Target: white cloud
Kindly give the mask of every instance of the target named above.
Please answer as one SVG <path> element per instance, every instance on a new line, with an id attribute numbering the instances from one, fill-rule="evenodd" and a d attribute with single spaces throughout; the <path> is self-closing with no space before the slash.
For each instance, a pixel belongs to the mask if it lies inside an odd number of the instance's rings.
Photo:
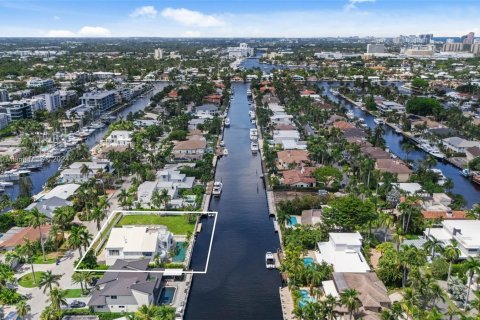
<path id="1" fill-rule="evenodd" d="M 111 33 L 109 29 L 103 27 L 95 26 L 84 26 L 79 30 L 78 34 L 79 36 L 96 37 L 102 37 L 109 36 Z"/>
<path id="2" fill-rule="evenodd" d="M 143 6 L 135 9 L 130 15 L 130 17 L 136 18 L 139 17 L 143 17 L 154 18 L 157 16 L 158 12 L 155 8 L 154 6 Z"/>
<path id="3" fill-rule="evenodd" d="M 196 31 L 188 30 L 184 32 L 184 36 L 187 37 L 198 37 L 202 34 L 198 31 Z"/>
<path id="4" fill-rule="evenodd" d="M 357 4 L 362 3 L 371 2 L 369 3 L 376 2 L 376 0 L 348 0 L 347 4 L 344 7 L 345 10 L 348 11 L 352 10 L 357 8 Z"/>
<path id="5" fill-rule="evenodd" d="M 75 33 L 69 30 L 48 30 L 46 34 L 47 37 L 74 37 L 75 35 Z"/>
<path id="6" fill-rule="evenodd" d="M 186 26 L 209 27 L 214 27 L 223 26 L 225 23 L 218 18 L 212 15 L 207 15 L 197 11 L 193 11 L 188 9 L 182 8 L 177 9 L 171 8 L 167 8 L 161 11 L 161 15 L 165 18 L 173 20 L 181 24 Z"/>

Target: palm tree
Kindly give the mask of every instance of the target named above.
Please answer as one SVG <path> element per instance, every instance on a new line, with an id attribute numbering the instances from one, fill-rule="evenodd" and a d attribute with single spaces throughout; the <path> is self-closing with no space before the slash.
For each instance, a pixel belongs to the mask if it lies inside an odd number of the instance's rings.
<path id="1" fill-rule="evenodd" d="M 80 169 L 81 177 L 84 178 L 82 177 L 87 177 L 92 171 L 88 166 L 88 165 L 84 163 L 85 164 L 82 164 Z"/>
<path id="2" fill-rule="evenodd" d="M 439 240 L 432 236 L 430 236 L 428 240 L 424 244 L 423 246 L 428 253 L 429 251 L 433 259 L 434 257 L 435 259 L 435 253 L 443 250 L 443 242 Z"/>
<path id="3" fill-rule="evenodd" d="M 324 304 L 325 310 L 325 315 L 327 320 L 334 320 L 336 315 L 335 308 L 338 303 L 337 298 L 331 295 L 327 295 L 325 299 L 325 306 Z"/>
<path id="4" fill-rule="evenodd" d="M 443 254 L 449 263 L 447 281 L 450 280 L 452 266 L 453 262 L 457 260 L 460 256 L 461 252 L 456 245 L 456 243 L 451 243 L 453 244 L 447 245 L 444 249 Z"/>
<path id="5" fill-rule="evenodd" d="M 403 296 L 403 300 L 401 301 L 401 305 L 403 310 L 407 315 L 413 317 L 411 318 L 415 318 L 414 316 L 415 310 L 419 300 L 418 294 L 411 288 L 405 288 Z"/>
<path id="6" fill-rule="evenodd" d="M 24 258 L 26 263 L 29 263 L 31 267 L 32 277 L 35 283 L 37 283 L 37 282 L 34 269 L 33 262 L 36 251 L 35 245 L 28 239 L 25 239 L 25 241 L 23 245 L 22 245 L 17 249 L 20 256 Z"/>
<path id="7" fill-rule="evenodd" d="M 465 301 L 465 309 L 467 308 L 468 304 L 469 297 L 471 289 L 472 280 L 475 273 L 480 274 L 480 260 L 477 259 L 469 256 L 463 264 L 464 267 L 468 274 L 468 281 L 467 285 L 468 285 L 466 298 Z"/>
<path id="8" fill-rule="evenodd" d="M 34 228 L 37 228 L 39 232 L 39 240 L 41 245 L 42 253 L 44 261 L 48 260 L 46 258 L 44 244 L 42 231 L 41 227 L 46 224 L 47 220 L 47 219 L 46 215 L 40 212 L 37 208 L 33 208 L 33 209 L 29 211 L 27 220 L 28 220 L 30 226 Z"/>
<path id="9" fill-rule="evenodd" d="M 122 207 L 126 206 L 128 202 L 130 195 L 128 191 L 124 189 L 122 189 L 118 195 L 117 197 Z"/>
<path id="10" fill-rule="evenodd" d="M 452 320 L 453 318 L 453 316 L 458 315 L 462 312 L 461 311 L 456 305 L 452 304 L 448 304 L 447 310 L 446 313 L 449 317 L 449 320 Z"/>
<path id="11" fill-rule="evenodd" d="M 54 310 L 59 311 L 61 310 L 61 305 L 67 305 L 67 303 L 65 299 L 66 293 L 66 291 L 59 288 L 53 288 L 49 293 L 49 298 L 51 302 L 51 305 Z"/>
<path id="12" fill-rule="evenodd" d="M 49 288 L 50 293 L 52 290 L 52 285 L 60 286 L 59 285 L 59 280 L 61 279 L 62 275 L 57 274 L 53 274 L 51 270 L 49 270 L 42 274 L 38 287 L 41 288 L 43 287 L 43 290 L 44 294 L 47 288 Z"/>
<path id="13" fill-rule="evenodd" d="M 87 288 L 88 290 L 88 284 L 93 278 L 93 273 L 91 272 L 76 272 L 72 274 L 72 283 L 81 285 L 82 294 L 84 294 L 84 287 L 86 291 Z"/>
<path id="14" fill-rule="evenodd" d="M 65 236 L 65 228 L 74 220 L 75 214 L 75 210 L 71 207 L 66 206 L 62 207 L 59 207 L 54 210 L 53 223 L 59 225 L 62 231 L 62 237 L 64 240 Z"/>
<path id="15" fill-rule="evenodd" d="M 106 212 L 97 207 L 90 211 L 89 219 L 96 222 L 97 228 L 97 230 L 100 230 L 101 224 L 101 223 L 106 217 Z"/>
<path id="16" fill-rule="evenodd" d="M 170 195 L 168 195 L 168 190 L 163 188 L 160 194 L 161 201 L 163 205 L 164 209 L 167 209 L 168 204 L 170 200 Z"/>
<path id="17" fill-rule="evenodd" d="M 90 242 L 93 238 L 92 234 L 90 234 L 86 227 L 82 225 L 81 228 L 81 236 L 82 244 L 86 253 L 87 249 L 87 248 L 90 244 Z"/>
<path id="18" fill-rule="evenodd" d="M 67 246 L 71 249 L 78 249 L 79 251 L 80 257 L 82 257 L 82 245 L 84 244 L 82 232 L 82 228 L 79 226 L 73 226 L 67 241 Z"/>
<path id="19" fill-rule="evenodd" d="M 353 317 L 354 311 L 355 313 L 359 306 L 358 296 L 358 292 L 354 289 L 345 289 L 341 294 L 340 300 L 342 304 L 346 307 L 349 313 L 349 318 L 352 319 Z"/>
<path id="20" fill-rule="evenodd" d="M 144 305 L 138 308 L 134 315 L 135 320 L 156 320 L 160 319 L 165 320 L 173 320 L 175 317 L 175 309 L 167 306 Z"/>
<path id="21" fill-rule="evenodd" d="M 26 317 L 31 310 L 31 308 L 29 304 L 25 301 L 23 300 L 19 302 L 18 302 L 15 307 L 16 307 L 16 311 L 19 317 L 23 319 Z"/>

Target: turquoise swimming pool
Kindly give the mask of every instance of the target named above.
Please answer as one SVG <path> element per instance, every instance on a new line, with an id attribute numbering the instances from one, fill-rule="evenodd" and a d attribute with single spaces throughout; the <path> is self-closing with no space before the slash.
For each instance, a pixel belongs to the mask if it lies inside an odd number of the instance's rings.
<path id="1" fill-rule="evenodd" d="M 181 263 L 185 261 L 186 251 L 186 247 L 184 247 L 184 242 L 177 242 L 176 245 L 176 250 L 177 254 L 173 257 L 172 258 L 172 262 L 179 263 Z"/>
<path id="2" fill-rule="evenodd" d="M 316 300 L 312 297 L 310 295 L 308 291 L 303 289 L 300 290 L 301 296 L 301 297 L 298 304 L 299 304 L 300 308 L 301 307 L 305 306 L 308 302 L 315 302 Z"/>
<path id="3" fill-rule="evenodd" d="M 159 299 L 159 303 L 162 304 L 171 304 L 173 301 L 176 289 L 175 287 L 164 287 L 161 292 L 160 298 Z"/>
<path id="4" fill-rule="evenodd" d="M 314 259 L 310 257 L 305 257 L 304 259 L 303 257 L 303 262 L 306 267 L 311 266 L 315 263 Z"/>
<path id="5" fill-rule="evenodd" d="M 297 219 L 296 217 L 292 216 L 291 217 L 290 216 L 288 220 L 288 224 L 289 226 L 293 226 L 297 224 L 298 224 Z"/>

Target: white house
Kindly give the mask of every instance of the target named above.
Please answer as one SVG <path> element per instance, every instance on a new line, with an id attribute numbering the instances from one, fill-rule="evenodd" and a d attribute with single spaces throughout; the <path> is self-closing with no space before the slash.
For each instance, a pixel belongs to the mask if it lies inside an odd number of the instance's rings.
<path id="1" fill-rule="evenodd" d="M 471 147 L 480 146 L 480 142 L 478 141 L 471 141 L 458 137 L 449 137 L 451 138 L 446 138 L 442 140 L 443 145 L 454 152 L 461 153 L 465 153 L 466 149 Z"/>
<path id="2" fill-rule="evenodd" d="M 477 257 L 480 252 L 480 220 L 457 220 L 449 219 L 441 222 L 442 228 L 427 228 L 424 232 L 425 236 L 430 236 L 442 242 L 446 245 L 450 244 L 452 240 L 456 240 L 458 249 L 460 249 L 461 253 L 460 258 L 465 259 L 468 257 Z"/>
<path id="3" fill-rule="evenodd" d="M 100 171 L 105 172 L 110 172 L 112 169 L 112 162 L 104 160 L 102 161 L 97 160 L 92 162 L 75 162 L 66 169 L 62 170 L 60 174 L 60 181 L 63 183 L 70 183 L 74 182 L 81 183 L 85 182 L 94 177 L 96 173 Z M 82 170 L 84 164 L 89 168 L 88 172 L 83 173 Z"/>
<path id="4" fill-rule="evenodd" d="M 132 137 L 133 133 L 132 131 L 122 130 L 115 130 L 111 132 L 111 133 L 106 139 L 106 141 L 109 145 L 114 147 L 119 146 L 129 146 L 132 142 Z"/>
<path id="5" fill-rule="evenodd" d="M 105 257 L 106 265 L 112 266 L 117 259 L 127 260 L 152 259 L 158 253 L 163 260 L 168 259 L 168 253 L 173 246 L 173 236 L 166 226 L 157 225 L 155 226 L 125 226 L 121 228 L 112 228 L 109 238 L 105 246 Z"/>
<path id="6" fill-rule="evenodd" d="M 361 251 L 362 249 L 362 236 L 357 232 L 352 233 L 329 233 L 329 242 L 320 242 L 317 244 L 318 248 L 318 252 L 314 253 L 319 264 L 320 263 L 325 262 L 332 265 L 335 272 L 369 272 L 370 268 L 366 260 Z"/>
<path id="7" fill-rule="evenodd" d="M 270 120 L 273 125 L 278 125 L 283 124 L 288 125 L 293 124 L 293 117 L 294 116 L 283 113 L 275 113 L 274 115 L 270 117 Z"/>

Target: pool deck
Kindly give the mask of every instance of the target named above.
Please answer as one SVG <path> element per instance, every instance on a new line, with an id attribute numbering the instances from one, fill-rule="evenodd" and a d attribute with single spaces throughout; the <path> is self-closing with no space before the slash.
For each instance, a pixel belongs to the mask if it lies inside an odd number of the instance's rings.
<path id="1" fill-rule="evenodd" d="M 190 289 L 190 285 L 193 277 L 194 276 L 190 274 L 185 274 L 185 281 L 173 281 L 167 280 L 164 284 L 165 287 L 175 287 L 176 289 L 173 300 L 171 304 L 172 307 L 176 308 L 177 319 L 182 319 L 185 311 L 189 293 Z"/>

